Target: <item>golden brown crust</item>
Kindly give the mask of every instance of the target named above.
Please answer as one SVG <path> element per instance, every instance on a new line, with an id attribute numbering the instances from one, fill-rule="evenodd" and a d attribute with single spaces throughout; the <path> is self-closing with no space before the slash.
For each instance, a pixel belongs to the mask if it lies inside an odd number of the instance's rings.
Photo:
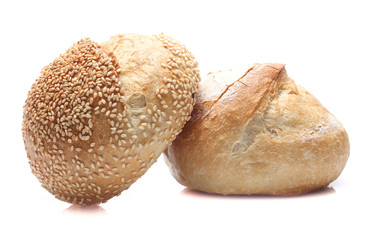
<path id="1" fill-rule="evenodd" d="M 119 194 L 145 173 L 166 147 L 176 136 L 190 116 L 194 102 L 192 95 L 197 89 L 199 78 L 197 64 L 192 55 L 182 45 L 164 35 L 150 36 L 132 34 L 115 36 L 101 46 L 88 39 L 81 40 L 52 63 L 45 67 L 29 93 L 24 107 L 23 136 L 32 171 L 40 181 L 43 187 L 60 199 L 71 203 L 92 204 L 103 202 Z M 131 42 L 133 46 L 127 46 L 126 42 Z"/>
<path id="2" fill-rule="evenodd" d="M 230 194 L 272 194 L 279 195 L 298 194 L 314 190 L 325 186 L 338 177 L 344 167 L 349 155 L 349 146 L 348 137 L 343 127 L 315 98 L 302 88 L 295 85 L 293 80 L 288 77 L 282 64 L 256 64 L 247 68 L 244 75 L 237 77 L 224 71 L 209 75 L 206 81 L 202 82 L 198 93 L 199 97 L 193 111 L 191 120 L 186 124 L 182 132 L 165 152 L 167 162 L 173 175 L 181 184 L 194 189 L 215 193 Z M 232 83 L 223 88 L 214 87 L 223 83 L 229 74 L 234 80 L 227 80 Z M 206 89 L 214 89 L 214 93 L 205 93 Z"/>

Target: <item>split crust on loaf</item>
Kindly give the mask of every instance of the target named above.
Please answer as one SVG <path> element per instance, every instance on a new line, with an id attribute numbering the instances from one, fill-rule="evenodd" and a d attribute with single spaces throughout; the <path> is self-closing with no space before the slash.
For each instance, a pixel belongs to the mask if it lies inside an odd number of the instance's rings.
<path id="1" fill-rule="evenodd" d="M 337 178 L 342 171 L 349 156 L 349 140 L 345 130 L 338 120 L 321 105 L 319 101 L 302 87 L 296 85 L 292 79 L 288 77 L 283 64 L 255 64 L 240 70 L 227 70 L 209 74 L 206 79 L 201 83 L 191 120 L 185 126 L 182 132 L 170 146 L 165 151 L 166 160 L 171 172 L 178 182 L 190 188 L 212 193 L 231 194 L 262 194 L 283 195 L 300 194 L 324 187 Z"/>

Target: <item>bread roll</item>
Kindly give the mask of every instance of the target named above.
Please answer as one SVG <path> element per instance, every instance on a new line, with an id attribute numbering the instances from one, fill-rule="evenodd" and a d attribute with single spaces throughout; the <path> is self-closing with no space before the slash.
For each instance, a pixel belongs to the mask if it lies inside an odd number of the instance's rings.
<path id="1" fill-rule="evenodd" d="M 165 152 L 166 160 L 172 174 L 178 182 L 190 188 L 211 193 L 230 194 L 250 194 L 291 195 L 304 193 L 325 187 L 339 176 L 343 169 L 349 156 L 349 140 L 345 130 L 335 117 L 331 114 L 308 92 L 302 87 L 296 86 L 293 80 L 288 77 L 283 64 L 256 64 L 245 68 L 221 71 L 211 74 L 201 83 L 191 120 L 185 126 L 181 133 Z"/>
<path id="2" fill-rule="evenodd" d="M 115 36 L 100 45 L 88 39 L 83 39 L 72 46 L 68 51 L 44 68 L 29 92 L 24 108 L 24 116 L 22 130 L 26 149 L 32 171 L 47 190 L 61 200 L 78 204 L 92 204 L 104 202 L 126 189 L 147 171 L 167 146 L 174 139 L 190 116 L 195 101 L 193 97 L 199 83 L 199 74 L 197 63 L 184 46 L 164 35 L 146 36 L 133 34 Z"/>

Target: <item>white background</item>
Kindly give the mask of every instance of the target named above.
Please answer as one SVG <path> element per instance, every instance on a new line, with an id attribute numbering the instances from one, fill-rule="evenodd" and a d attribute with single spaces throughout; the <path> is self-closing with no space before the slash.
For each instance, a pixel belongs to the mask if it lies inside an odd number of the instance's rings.
<path id="1" fill-rule="evenodd" d="M 201 1 L 106 1 L 0 1 L 0 51 L 1 71 L 0 88 L 1 120 L 0 215 L 0 239 L 213 239 L 337 239 L 369 239 L 370 211 L 369 177 L 370 159 L 368 151 L 370 147 L 369 141 L 370 33 L 370 8 L 365 1 L 215 1 L 211 2 Z M 128 190 L 99 207 L 87 209 L 77 209 L 56 199 L 43 189 L 30 171 L 21 135 L 22 108 L 28 91 L 42 68 L 81 38 L 88 37 L 98 42 L 106 41 L 111 35 L 130 32 L 152 34 L 163 32 L 178 39 L 191 50 L 199 62 L 202 75 L 215 70 L 245 63 L 264 62 L 284 62 L 289 75 L 313 94 L 338 118 L 347 129 L 351 144 L 351 155 L 347 165 L 341 176 L 324 191 L 296 197 L 241 196 L 219 196 L 199 193 L 184 188 L 172 178 L 162 158 L 140 179 Z"/>

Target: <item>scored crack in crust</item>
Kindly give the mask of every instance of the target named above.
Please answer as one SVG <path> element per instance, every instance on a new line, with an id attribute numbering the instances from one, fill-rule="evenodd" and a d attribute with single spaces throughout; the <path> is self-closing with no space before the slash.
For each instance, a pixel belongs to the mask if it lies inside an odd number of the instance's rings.
<path id="1" fill-rule="evenodd" d="M 201 83 L 191 120 L 186 124 L 182 132 L 165 152 L 166 160 L 172 174 L 180 183 L 190 188 L 213 193 L 230 194 L 269 194 L 280 195 L 299 194 L 317 189 L 326 186 L 337 178 L 343 169 L 349 156 L 349 143 L 347 133 L 341 124 L 310 94 L 304 88 L 295 85 L 294 81 L 288 77 L 283 64 L 256 64 L 238 69 L 232 69 L 209 74 L 205 80 Z"/>
<path id="2" fill-rule="evenodd" d="M 100 45 L 87 38 L 76 43 L 53 62 L 44 68 L 29 92 L 24 109 L 24 116 L 22 130 L 26 149 L 32 171 L 47 190 L 63 201 L 80 204 L 91 204 L 104 202 L 114 196 L 118 195 L 144 174 L 170 142 L 174 139 L 190 116 L 195 101 L 193 97 L 199 83 L 199 72 L 196 61 L 183 45 L 164 35 L 148 36 L 132 34 L 114 36 L 106 42 Z"/>

